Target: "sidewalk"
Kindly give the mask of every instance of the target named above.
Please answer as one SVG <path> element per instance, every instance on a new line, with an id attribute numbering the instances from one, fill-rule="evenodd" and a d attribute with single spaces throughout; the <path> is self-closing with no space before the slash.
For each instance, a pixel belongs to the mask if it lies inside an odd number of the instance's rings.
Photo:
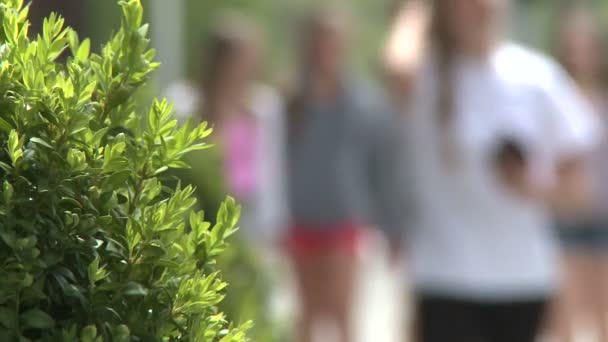
<path id="1" fill-rule="evenodd" d="M 363 255 L 362 271 L 360 276 L 358 301 L 354 316 L 355 326 L 358 330 L 356 336 L 360 337 L 356 342 L 399 342 L 406 341 L 403 336 L 408 322 L 406 312 L 407 303 L 406 290 L 402 285 L 404 280 L 398 278 L 403 275 L 396 270 L 390 270 L 386 260 L 384 251 L 381 246 L 374 246 Z"/>
<path id="2" fill-rule="evenodd" d="M 385 258 L 385 252 L 380 244 L 375 244 L 361 254 L 362 265 L 359 277 L 355 311 L 353 315 L 353 325 L 356 330 L 357 342 L 403 342 L 402 334 L 407 321 L 404 314 L 406 303 L 405 289 L 401 289 L 399 279 L 396 271 L 390 271 Z M 295 317 L 297 302 L 293 288 L 292 280 L 286 277 L 276 290 L 273 305 L 276 317 Z M 317 342 L 332 342 L 336 340 L 332 335 L 331 327 L 319 327 L 317 334 Z"/>
<path id="3" fill-rule="evenodd" d="M 356 330 L 356 342 L 411 342 L 405 338 L 408 319 L 411 315 L 407 311 L 408 306 L 407 289 L 401 284 L 405 283 L 405 279 L 398 279 L 404 275 L 389 269 L 385 256 L 385 251 L 381 243 L 376 243 L 362 254 L 362 264 L 355 307 L 353 315 L 353 325 Z M 275 314 L 279 317 L 295 317 L 297 303 L 291 280 L 287 277 L 275 292 L 274 304 Z M 317 333 L 317 342 L 332 342 L 336 340 L 333 336 L 331 328 L 321 327 Z M 587 329 L 581 329 L 575 342 L 598 342 L 597 338 Z M 550 339 L 543 339 L 538 342 L 554 342 Z M 293 322 L 293 319 L 287 320 Z"/>

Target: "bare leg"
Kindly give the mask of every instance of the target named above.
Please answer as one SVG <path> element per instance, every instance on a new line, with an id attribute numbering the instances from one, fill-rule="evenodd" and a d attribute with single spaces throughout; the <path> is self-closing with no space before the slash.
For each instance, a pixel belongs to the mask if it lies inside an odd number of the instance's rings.
<path id="1" fill-rule="evenodd" d="M 353 342 L 354 340 L 352 336 L 353 330 L 351 325 L 353 301 L 355 286 L 356 275 L 359 265 L 358 258 L 351 253 L 341 250 L 331 251 L 328 262 L 330 269 L 330 280 L 327 285 L 327 299 L 328 306 L 327 310 L 336 323 L 340 337 L 340 342 Z"/>
<path id="2" fill-rule="evenodd" d="M 586 270 L 588 264 L 585 256 L 577 253 L 568 253 L 564 254 L 562 270 L 563 270 L 562 284 L 552 312 L 553 318 L 552 323 L 558 342 L 574 342 L 577 329 L 578 326 L 587 319 L 587 312 L 585 296 Z"/>
<path id="3" fill-rule="evenodd" d="M 551 303 L 549 304 L 547 325 L 543 334 L 544 337 L 549 337 L 550 341 L 561 342 L 573 342 L 572 339 L 573 333 L 570 320 L 570 313 L 568 307 L 564 286 L 560 286 L 557 294 Z"/>
<path id="4" fill-rule="evenodd" d="M 595 304 L 594 308 L 595 310 L 594 315 L 598 326 L 600 342 L 608 342 L 608 256 L 598 256 L 594 258 L 595 264 L 593 268 L 594 273 L 590 275 L 594 278 L 591 279 L 595 285 L 594 292 L 595 298 L 592 298 Z"/>
<path id="5" fill-rule="evenodd" d="M 327 257 L 310 255 L 302 255 L 293 257 L 294 268 L 300 301 L 300 314 L 297 329 L 298 342 L 313 342 L 313 331 L 315 324 L 325 313 L 324 292 L 323 288 L 327 282 Z"/>
<path id="6" fill-rule="evenodd" d="M 604 276 L 608 273 L 603 269 L 604 265 L 602 259 L 597 255 L 590 253 L 578 256 L 575 264 L 577 277 L 576 289 L 578 298 L 577 307 L 579 313 L 577 323 L 584 322 L 588 323 L 592 328 L 601 342 L 608 342 L 608 337 L 606 334 L 606 321 L 605 323 L 606 309 L 605 302 L 606 292 Z"/>

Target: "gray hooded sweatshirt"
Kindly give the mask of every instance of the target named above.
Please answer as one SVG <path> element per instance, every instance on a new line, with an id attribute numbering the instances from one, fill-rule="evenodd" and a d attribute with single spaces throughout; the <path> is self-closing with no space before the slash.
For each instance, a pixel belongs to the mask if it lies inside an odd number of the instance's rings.
<path id="1" fill-rule="evenodd" d="M 296 122 L 292 123 L 289 135 L 288 164 L 287 172 L 290 216 L 293 223 L 316 229 L 332 229 L 332 225 L 347 222 L 379 227 L 391 241 L 399 242 L 411 211 L 410 204 L 406 195 L 408 190 L 403 148 L 400 119 L 396 111 L 391 110 L 383 98 L 360 83 L 354 82 L 343 82 L 339 96 L 330 101 L 316 101 L 311 98 L 305 99 L 296 111 L 289 113 Z"/>

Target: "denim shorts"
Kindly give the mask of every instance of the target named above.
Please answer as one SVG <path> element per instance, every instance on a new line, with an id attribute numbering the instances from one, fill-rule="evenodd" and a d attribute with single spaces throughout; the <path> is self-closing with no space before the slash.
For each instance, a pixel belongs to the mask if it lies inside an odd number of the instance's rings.
<path id="1" fill-rule="evenodd" d="M 557 224 L 558 232 L 563 248 L 567 250 L 569 249 L 586 250 L 596 252 L 608 252 L 608 222 L 603 223 L 583 223 L 571 224 L 561 223 Z"/>

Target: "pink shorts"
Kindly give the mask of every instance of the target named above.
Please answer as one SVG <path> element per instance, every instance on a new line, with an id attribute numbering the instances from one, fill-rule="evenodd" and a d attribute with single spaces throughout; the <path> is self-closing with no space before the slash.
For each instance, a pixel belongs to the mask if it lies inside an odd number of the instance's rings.
<path id="1" fill-rule="evenodd" d="M 310 256 L 326 254 L 330 252 L 339 251 L 344 251 L 348 253 L 357 254 L 367 237 L 368 232 L 364 225 L 357 224 L 349 222 L 319 226 L 321 225 L 308 225 L 296 224 L 292 225 L 284 240 L 288 251 L 291 255 L 298 256 Z"/>

